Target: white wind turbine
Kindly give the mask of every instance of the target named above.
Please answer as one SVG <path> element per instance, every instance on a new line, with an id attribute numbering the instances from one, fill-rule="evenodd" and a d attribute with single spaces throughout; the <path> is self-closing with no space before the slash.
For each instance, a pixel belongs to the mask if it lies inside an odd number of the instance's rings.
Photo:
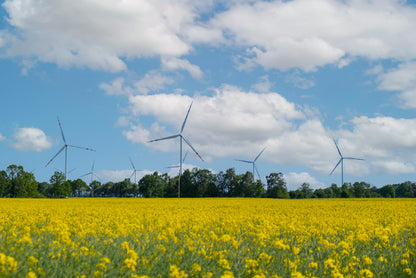
<path id="1" fill-rule="evenodd" d="M 91 169 L 91 171 L 85 174 L 80 176 L 80 177 L 84 177 L 88 175 L 90 175 L 91 183 L 93 182 L 94 176 L 99 180 L 101 179 L 95 174 L 94 169 L 95 164 L 95 160 L 94 159 Z"/>
<path id="2" fill-rule="evenodd" d="M 204 161 L 197 151 L 195 149 L 187 139 L 182 135 L 188 116 L 192 106 L 192 101 L 191 103 L 181 128 L 180 132 L 177 134 L 166 137 L 161 138 L 148 141 L 148 143 L 153 142 L 165 140 L 172 139 L 179 137 L 180 145 L 180 159 L 179 172 L 178 191 L 178 198 L 180 198 L 180 180 L 182 173 L 182 165 L 183 161 L 182 156 L 182 141 L 186 141 L 185 142 L 196 154 L 202 161 Z"/>
<path id="3" fill-rule="evenodd" d="M 234 159 L 241 162 L 250 163 L 253 165 L 253 169 L 252 174 L 253 172 L 253 178 L 255 174 L 255 170 L 257 174 L 260 179 L 261 179 L 261 177 L 257 168 L 255 164 L 255 163 L 259 157 L 260 157 L 263 152 L 264 152 L 265 148 L 255 157 L 255 159 L 253 161 L 237 159 Z"/>
<path id="4" fill-rule="evenodd" d="M 45 167 L 49 165 L 64 149 L 65 151 L 65 181 L 67 177 L 67 151 L 68 147 L 71 147 L 78 148 L 90 151 L 96 151 L 94 150 L 89 148 L 72 145 L 67 144 L 66 139 L 65 139 L 62 127 L 58 116 L 58 121 L 62 137 L 64 142 L 64 146 L 53 156 L 45 166 Z"/>
<path id="5" fill-rule="evenodd" d="M 333 140 L 334 142 L 338 152 L 340 156 L 340 159 L 333 169 L 330 173 L 329 175 L 331 175 L 339 165 L 340 163 L 341 165 L 341 187 L 344 183 L 343 174 L 344 172 L 343 167 L 343 163 L 344 159 L 351 160 L 363 160 L 365 159 L 350 157 L 343 157 L 343 156 L 338 146 L 338 145 L 334 138 Z"/>
<path id="6" fill-rule="evenodd" d="M 133 169 L 133 171 L 130 177 L 130 179 L 134 176 L 135 183 L 137 184 L 137 177 L 136 175 L 137 171 L 134 164 L 133 163 L 130 157 L 129 158 L 130 162 Z"/>
<path id="7" fill-rule="evenodd" d="M 184 163 L 189 152 L 187 151 L 184 156 L 182 162 Z M 178 168 L 181 166 L 177 165 L 175 165 L 166 167 L 167 168 Z"/>

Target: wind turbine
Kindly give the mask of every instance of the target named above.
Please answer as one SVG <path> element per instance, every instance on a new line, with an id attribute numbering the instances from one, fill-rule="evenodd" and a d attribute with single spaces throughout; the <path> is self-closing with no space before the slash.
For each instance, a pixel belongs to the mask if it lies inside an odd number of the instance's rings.
<path id="1" fill-rule="evenodd" d="M 80 176 L 80 177 L 84 177 L 85 176 L 90 175 L 91 183 L 92 183 L 94 176 L 98 179 L 100 180 L 100 178 L 95 174 L 94 169 L 95 164 L 95 160 L 94 159 L 91 169 L 91 171 L 85 174 Z"/>
<path id="2" fill-rule="evenodd" d="M 135 179 L 135 183 L 137 183 L 137 180 L 136 175 L 137 171 L 134 164 L 133 163 L 130 157 L 129 158 L 130 162 L 133 169 L 133 171 L 130 177 L 130 180 L 134 174 Z"/>
<path id="3" fill-rule="evenodd" d="M 341 187 L 344 183 L 343 174 L 344 172 L 343 167 L 343 163 L 344 159 L 351 160 L 363 160 L 365 159 L 350 157 L 343 157 L 343 156 L 338 146 L 338 145 L 334 138 L 333 140 L 334 142 L 338 152 L 340 156 L 340 159 L 333 169 L 329 175 L 331 175 L 339 165 L 340 163 L 341 165 Z"/>
<path id="4" fill-rule="evenodd" d="M 179 133 L 177 134 L 166 137 L 161 138 L 148 141 L 148 143 L 153 142 L 165 140 L 172 139 L 179 137 L 180 145 L 180 158 L 179 173 L 178 192 L 178 198 L 180 198 L 180 180 L 182 173 L 182 165 L 183 161 L 182 156 L 182 147 L 183 141 L 191 148 L 202 161 L 204 161 L 197 151 L 195 149 L 187 139 L 182 135 L 188 116 L 192 106 L 193 102 L 191 102 L 187 113 Z"/>
<path id="5" fill-rule="evenodd" d="M 184 163 L 189 152 L 187 151 L 184 156 L 182 162 Z M 177 165 L 173 165 L 175 166 L 169 166 L 165 168 L 178 168 L 181 166 Z"/>
<path id="6" fill-rule="evenodd" d="M 253 177 L 255 174 L 254 170 L 257 174 L 260 179 L 261 179 L 259 172 L 255 164 L 255 163 L 259 157 L 260 157 L 263 152 L 264 152 L 265 148 L 255 157 L 255 159 L 253 161 L 237 159 L 236 160 L 241 162 L 250 163 L 253 165 Z"/>
<path id="7" fill-rule="evenodd" d="M 62 127 L 58 117 L 57 119 L 58 121 L 62 137 L 64 142 L 64 146 L 53 156 L 45 166 L 45 167 L 49 165 L 64 149 L 65 151 L 65 181 L 67 177 L 67 151 L 68 147 L 71 147 L 78 148 L 90 151 L 96 151 L 94 150 L 89 148 L 72 145 L 67 144 L 66 139 L 65 139 Z"/>

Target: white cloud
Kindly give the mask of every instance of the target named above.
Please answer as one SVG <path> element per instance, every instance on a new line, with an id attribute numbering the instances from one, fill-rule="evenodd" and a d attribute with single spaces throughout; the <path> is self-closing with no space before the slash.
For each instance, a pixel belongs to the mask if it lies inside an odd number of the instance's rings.
<path id="1" fill-rule="evenodd" d="M 7 140 L 6 139 L 6 136 L 5 138 L 0 132 L 0 142 L 3 141 Z"/>
<path id="2" fill-rule="evenodd" d="M 308 173 L 304 172 L 300 173 L 291 172 L 289 173 L 284 175 L 284 176 L 288 190 L 295 190 L 299 188 L 303 183 L 308 183 L 312 189 L 324 188 L 325 186 L 326 185 L 318 181 Z"/>
<path id="3" fill-rule="evenodd" d="M 403 108 L 416 108 L 416 60 L 411 62 L 405 63 L 400 64 L 397 68 L 384 72 L 379 71 L 378 79 L 380 83 L 378 88 L 382 90 L 395 91 L 399 92 L 400 103 Z"/>
<path id="4" fill-rule="evenodd" d="M 330 64 L 345 66 L 355 57 L 364 57 L 370 59 L 395 59 L 401 61 L 409 61 L 416 58 L 416 36 L 414 29 L 416 22 L 416 9 L 402 1 L 370 1 L 304 0 L 282 1 L 234 1 L 227 4 L 225 10 L 217 11 L 213 1 L 165 0 L 113 1 L 109 0 L 99 1 L 88 0 L 80 1 L 36 1 L 6 0 L 2 5 L 8 13 L 8 21 L 14 30 L 0 32 L 0 45 L 7 46 L 7 53 L 11 56 L 36 57 L 39 61 L 55 63 L 63 67 L 77 66 L 116 72 L 126 69 L 125 59 L 157 56 L 173 58 L 162 61 L 164 67 L 186 70 L 195 78 L 201 78 L 202 72 L 198 67 L 179 57 L 189 54 L 196 44 L 245 47 L 251 54 L 244 59 L 251 66 L 253 61 L 267 68 L 283 69 L 298 68 L 312 72 L 318 67 Z"/>
<path id="5" fill-rule="evenodd" d="M 130 122 L 128 117 L 124 116 L 120 116 L 117 121 L 115 125 L 115 126 L 120 127 L 125 127 L 129 126 Z"/>
<path id="6" fill-rule="evenodd" d="M 110 84 L 106 83 L 102 83 L 99 87 L 106 92 L 107 95 L 123 95 L 146 94 L 152 92 L 157 92 L 165 88 L 166 85 L 170 85 L 174 83 L 174 81 L 171 77 L 163 75 L 159 72 L 155 71 L 149 71 L 142 79 L 133 82 L 133 86 L 125 85 L 125 79 L 120 77 L 113 80 Z"/>
<path id="7" fill-rule="evenodd" d="M 370 118 L 363 116 L 350 120 L 353 126 L 352 130 L 341 130 L 336 132 L 340 138 L 339 145 L 344 156 L 351 156 L 365 159 L 365 162 L 350 162 L 345 165 L 347 171 L 354 171 L 360 175 L 368 174 L 371 171 L 377 173 L 412 173 L 416 166 L 414 162 L 416 157 L 413 151 L 416 147 L 416 119 L 399 119 L 388 117 L 380 117 Z"/>
<path id="8" fill-rule="evenodd" d="M 130 87 L 125 87 L 124 84 L 124 78 L 119 77 L 119 78 L 114 79 L 110 84 L 104 83 L 100 84 L 100 86 L 99 87 L 107 93 L 105 94 L 112 95 L 129 95 L 133 93 L 135 91 Z"/>
<path id="9" fill-rule="evenodd" d="M 163 75 L 157 72 L 152 71 L 150 72 L 145 74 L 145 76 L 140 80 L 134 83 L 135 87 L 135 91 L 136 91 L 142 94 L 146 94 L 150 92 L 156 92 L 165 88 L 165 85 L 169 85 L 174 83 L 174 80 L 171 78 Z"/>
<path id="10" fill-rule="evenodd" d="M 353 57 L 363 57 L 369 59 L 394 59 L 404 61 L 408 61 L 416 58 L 416 50 L 413 46 L 416 42 L 416 35 L 413 30 L 416 23 L 416 9 L 402 1 L 361 1 L 357 0 L 347 1 L 325 0 L 295 0 L 293 1 L 255 1 L 233 5 L 224 12 L 216 15 L 210 22 L 212 27 L 222 31 L 228 42 L 240 46 L 246 47 L 254 53 L 254 57 L 247 56 L 246 62 L 255 62 L 266 68 L 277 68 L 283 70 L 295 67 L 308 71 L 315 71 L 317 67 L 332 64 L 342 67 L 349 63 Z"/>
<path id="11" fill-rule="evenodd" d="M 293 84 L 294 86 L 305 90 L 311 88 L 315 86 L 315 85 L 314 81 L 306 78 L 302 76 L 300 72 L 296 70 L 294 73 L 290 74 L 286 77 L 286 81 Z"/>
<path id="12" fill-rule="evenodd" d="M 203 75 L 203 73 L 199 67 L 190 63 L 189 61 L 183 59 L 179 59 L 175 57 L 163 57 L 162 60 L 162 66 L 165 70 L 169 70 L 173 71 L 179 69 L 188 71 L 191 76 L 196 79 L 201 79 Z"/>
<path id="13" fill-rule="evenodd" d="M 13 136 L 14 140 L 12 147 L 18 150 L 25 151 L 34 151 L 39 152 L 50 148 L 52 145 L 50 138 L 47 137 L 43 131 L 37 128 L 28 127 L 26 128 L 19 128 Z"/>
<path id="14" fill-rule="evenodd" d="M 196 96 L 184 133 L 198 151 L 207 159 L 211 157 L 235 157 L 250 153 L 257 153 L 262 146 L 268 147 L 262 158 L 278 163 L 301 164 L 307 164 L 317 169 L 325 168 L 326 170 L 330 167 L 327 161 L 323 162 L 324 159 L 334 157 L 329 146 L 333 143 L 320 122 L 314 119 L 305 119 L 305 114 L 301 110 L 278 94 L 272 92 L 260 94 L 242 91 L 235 87 L 227 85 L 217 90 L 213 96 Z M 154 124 L 148 129 L 141 125 L 134 126 L 123 133 L 127 139 L 137 143 L 174 134 L 178 132 L 182 124 L 188 107 L 192 100 L 189 96 L 160 94 L 156 95 L 139 95 L 130 97 L 131 111 L 135 116 L 154 116 L 158 124 Z M 177 143 L 173 139 L 160 142 L 152 143 L 147 146 L 156 149 L 166 151 L 177 151 Z"/>
<path id="15" fill-rule="evenodd" d="M 102 181 L 105 182 L 111 181 L 113 182 L 117 182 L 125 180 L 126 178 L 130 178 L 133 174 L 133 170 L 101 170 L 95 173 L 99 176 Z M 147 170 L 139 170 L 141 171 L 136 171 L 136 175 L 137 183 L 144 176 L 148 174 L 152 174 L 154 172 Z M 134 182 L 134 174 L 132 178 L 131 178 L 131 182 Z"/>
<path id="16" fill-rule="evenodd" d="M 203 157 L 210 160 L 216 157 L 226 157 L 230 158 L 245 157 L 249 154 L 257 153 L 263 147 L 267 147 L 261 159 L 282 165 L 306 166 L 317 172 L 328 174 L 339 160 L 339 156 L 331 137 L 339 138 L 338 144 L 345 157 L 362 158 L 366 161 L 349 161 L 343 164 L 345 173 L 357 176 L 362 176 L 372 173 L 390 172 L 395 173 L 411 172 L 415 164 L 416 155 L 411 154 L 416 147 L 416 119 L 399 119 L 388 117 L 355 117 L 343 129 L 331 131 L 326 128 L 315 114 L 311 113 L 308 107 L 299 107 L 274 92 L 255 93 L 243 91 L 236 87 L 225 85 L 209 96 L 198 95 L 193 98 L 193 106 L 183 133 Z M 157 94 L 129 96 L 131 114 L 138 118 L 151 116 L 155 122 L 149 126 L 143 124 L 133 125 L 123 133 L 128 140 L 135 143 L 143 143 L 149 140 L 176 134 L 180 128 L 192 99 L 188 96 L 176 94 Z M 147 144 L 148 147 L 161 151 L 178 151 L 178 142 L 174 140 L 163 141 Z M 337 168 L 335 175 L 341 170 Z"/>
<path id="17" fill-rule="evenodd" d="M 262 93 L 269 92 L 273 84 L 269 81 L 269 77 L 267 76 L 263 76 L 259 82 L 253 85 L 252 84 L 252 89 L 254 89 L 254 90 Z"/>
<path id="18" fill-rule="evenodd" d="M 1 36 L 8 39 L 9 46 L 8 55 L 13 56 L 37 57 L 40 61 L 55 63 L 62 67 L 78 66 L 115 72 L 125 70 L 124 58 L 136 58 L 159 55 L 181 56 L 189 52 L 191 46 L 180 37 L 187 25 L 192 25 L 197 16 L 198 8 L 205 3 L 193 1 L 172 1 L 168 0 L 152 1 L 145 0 L 135 1 L 113 1 L 109 0 L 99 1 L 86 0 L 82 1 L 46 1 L 28 0 L 23 3 L 19 0 L 6 0 L 2 5 L 8 13 L 8 22 L 17 32 L 11 39 L 12 34 Z"/>

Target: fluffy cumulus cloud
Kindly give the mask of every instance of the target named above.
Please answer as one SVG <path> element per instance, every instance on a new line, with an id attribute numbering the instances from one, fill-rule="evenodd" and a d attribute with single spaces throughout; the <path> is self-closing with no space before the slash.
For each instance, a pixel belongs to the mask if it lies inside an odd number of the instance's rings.
<path id="1" fill-rule="evenodd" d="M 288 69 L 293 67 L 311 71 L 320 66 L 337 63 L 342 66 L 349 62 L 349 57 L 361 56 L 370 59 L 394 58 L 401 61 L 416 59 L 416 35 L 413 29 L 416 24 L 416 9 L 402 1 L 369 1 L 305 0 L 283 1 L 235 1 L 228 3 L 225 9 L 216 9 L 216 5 L 211 1 L 134 0 L 122 1 L 63 1 L 7 0 L 2 4 L 8 14 L 8 21 L 15 31 L 1 31 L 0 44 L 8 45 L 8 54 L 14 56 L 35 57 L 42 61 L 56 63 L 61 66 L 84 66 L 111 71 L 118 71 L 126 69 L 125 58 L 151 56 L 172 57 L 163 59 L 162 63 L 165 68 L 186 70 L 196 78 L 200 78 L 202 74 L 198 66 L 190 64 L 187 60 L 176 58 L 188 54 L 197 44 L 206 44 L 215 46 L 234 45 L 246 47 L 248 51 L 247 61 L 255 62 L 266 68 Z"/>
<path id="2" fill-rule="evenodd" d="M 0 142 L 6 140 L 6 139 L 0 132 Z"/>
<path id="3" fill-rule="evenodd" d="M 415 168 L 416 156 L 411 153 L 416 146 L 416 119 L 399 119 L 388 117 L 357 117 L 352 119 L 347 128 L 336 130 L 327 130 L 317 115 L 311 115 L 307 108 L 302 108 L 288 101 L 279 94 L 274 92 L 253 93 L 245 91 L 233 86 L 227 85 L 217 89 L 212 95 L 198 95 L 193 98 L 178 94 L 135 95 L 129 96 L 130 112 L 134 118 L 147 119 L 141 123 L 132 124 L 123 133 L 130 142 L 146 144 L 150 148 L 161 151 L 177 151 L 179 141 L 169 140 L 151 143 L 146 143 L 149 140 L 177 134 L 184 120 L 189 105 L 193 100 L 193 105 L 183 134 L 207 161 L 217 157 L 230 158 L 255 156 L 262 148 L 268 147 L 262 156 L 263 160 L 282 165 L 306 166 L 317 172 L 329 174 L 340 158 L 332 138 L 339 138 L 338 145 L 344 157 L 362 158 L 366 161 L 345 161 L 344 166 L 345 173 L 363 176 L 372 173 L 411 173 Z M 290 174 L 291 181 L 302 180 L 319 187 L 320 183 L 311 177 L 304 174 Z"/>
<path id="4" fill-rule="evenodd" d="M 12 143 L 12 147 L 18 150 L 25 151 L 34 151 L 39 152 L 52 147 L 52 142 L 51 144 L 50 138 L 47 137 L 43 131 L 37 128 L 31 127 L 27 127 L 18 129 L 13 136 L 14 142 Z"/>
<path id="5" fill-rule="evenodd" d="M 379 85 L 379 89 L 383 90 L 394 91 L 399 92 L 399 97 L 401 101 L 400 105 L 404 108 L 416 108 L 416 61 L 406 63 L 400 64 L 397 68 L 391 69 L 385 72 L 383 72 L 380 68 L 378 73 L 376 70 L 375 74 L 378 74 Z M 377 70 L 377 68 L 374 69 Z"/>
<path id="6" fill-rule="evenodd" d="M 267 147 L 267 151 L 263 154 L 262 158 L 276 163 L 299 164 L 305 163 L 317 169 L 325 168 L 327 171 L 329 158 L 337 159 L 331 149 L 332 142 L 319 120 L 312 118 L 307 118 L 303 110 L 287 100 L 277 93 L 272 92 L 262 93 L 245 92 L 234 86 L 226 85 L 216 90 L 211 96 L 198 95 L 192 99 L 188 96 L 163 94 L 130 96 L 130 111 L 136 118 L 152 116 L 155 120 L 151 125 L 146 127 L 142 124 L 131 125 L 131 127 L 123 132 L 127 139 L 136 143 L 143 143 L 149 140 L 172 135 L 178 133 L 184 120 L 189 105 L 193 100 L 193 105 L 185 127 L 184 134 L 198 151 L 208 160 L 212 157 L 239 157 L 257 154 L 263 147 Z M 172 151 L 177 149 L 177 143 L 173 139 L 149 144 L 148 146 L 155 149 L 166 151 Z"/>
<path id="7" fill-rule="evenodd" d="M 362 1 L 356 0 L 346 1 L 324 0 L 295 0 L 293 1 L 263 1 L 245 2 L 232 6 L 227 10 L 215 16 L 210 22 L 212 27 L 222 30 L 225 38 L 231 43 L 247 47 L 248 53 L 246 63 L 255 62 L 266 68 L 276 68 L 284 70 L 291 68 L 300 68 L 306 71 L 314 71 L 317 67 L 329 64 L 338 64 L 343 67 L 351 59 L 347 57 L 362 57 L 370 59 L 387 59 L 392 58 L 402 61 L 407 61 L 416 58 L 416 50 L 413 46 L 416 42 L 416 35 L 413 31 L 416 21 L 416 8 L 409 6 L 405 6 L 404 1 Z"/>
<path id="8" fill-rule="evenodd" d="M 370 169 L 365 169 L 371 165 L 371 170 L 380 173 L 410 173 L 414 171 L 416 167 L 415 162 L 416 156 L 412 153 L 416 146 L 416 119 L 398 119 L 390 117 L 377 117 L 371 118 L 363 116 L 350 120 L 353 126 L 352 130 L 342 130 L 337 132 L 340 138 L 339 144 L 344 156 L 351 156 L 365 159 L 367 163 L 348 163 L 349 167 L 360 167 L 355 169 L 363 174 L 367 174 Z"/>
<path id="9" fill-rule="evenodd" d="M 109 95 L 127 95 L 142 94 L 146 94 L 150 92 L 157 92 L 164 89 L 168 85 L 174 84 L 174 79 L 161 73 L 157 71 L 151 71 L 146 73 L 142 79 L 133 82 L 133 84 L 131 85 L 126 84 L 124 78 L 120 77 L 115 79 L 109 83 L 104 83 L 100 84 L 100 88 L 105 91 Z"/>
<path id="10" fill-rule="evenodd" d="M 8 22 L 17 33 L 1 35 L 3 42 L 5 37 L 9 46 L 8 55 L 15 56 L 35 57 L 41 61 L 55 63 L 63 67 L 76 66 L 82 66 L 109 71 L 120 71 L 127 68 L 123 58 L 161 55 L 178 56 L 187 54 L 192 46 L 181 38 L 181 34 L 186 27 L 192 23 L 198 14 L 198 10 L 207 5 L 204 1 L 172 1 L 168 0 L 150 1 L 146 0 L 114 1 L 109 0 L 99 1 L 86 0 L 82 1 L 51 1 L 47 0 L 37 1 L 6 0 L 3 5 L 8 14 Z"/>
<path id="11" fill-rule="evenodd" d="M 105 182 L 109 181 L 116 182 L 122 181 L 128 178 L 131 178 L 131 181 L 134 182 L 134 174 L 133 170 L 101 170 L 96 172 L 96 174 L 101 180 Z M 138 182 L 144 175 L 151 174 L 152 172 L 148 170 L 143 170 L 139 171 L 136 171 L 136 178 Z"/>
<path id="12" fill-rule="evenodd" d="M 324 184 L 318 181 L 308 173 L 304 172 L 300 173 L 291 172 L 289 173 L 284 175 L 284 176 L 288 190 L 295 190 L 299 188 L 303 183 L 308 183 L 310 186 L 310 188 L 316 189 L 320 188 L 324 188 L 325 186 Z"/>

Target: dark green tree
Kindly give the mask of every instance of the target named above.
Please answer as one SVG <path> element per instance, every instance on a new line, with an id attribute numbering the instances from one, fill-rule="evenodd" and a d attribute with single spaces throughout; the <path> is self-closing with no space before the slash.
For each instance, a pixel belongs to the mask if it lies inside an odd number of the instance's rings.
<path id="1" fill-rule="evenodd" d="M 0 197 L 2 197 L 6 196 L 7 191 L 9 183 L 8 177 L 6 171 L 2 170 L 0 172 Z"/>
<path id="2" fill-rule="evenodd" d="M 26 192 L 25 191 L 24 175 L 24 171 L 22 166 L 13 165 L 9 165 L 6 170 L 8 177 L 9 182 L 8 183 L 8 188 L 5 190 L 7 191 L 6 196 L 14 197 L 24 197 Z"/>
<path id="3" fill-rule="evenodd" d="M 267 183 L 267 187 L 266 196 L 270 198 L 289 198 L 289 195 L 287 190 L 286 183 L 281 172 L 277 173 L 272 173 L 267 176 L 266 177 Z"/>
<path id="4" fill-rule="evenodd" d="M 81 179 L 78 178 L 78 179 L 70 181 L 71 192 L 71 196 L 75 197 L 79 197 L 81 196 L 81 192 L 87 188 L 87 186 L 86 182 Z"/>
<path id="5" fill-rule="evenodd" d="M 70 183 L 69 181 L 65 181 L 65 175 L 61 172 L 57 171 L 56 170 L 52 176 L 51 175 L 50 182 L 52 189 L 53 197 L 58 198 L 62 198 L 70 196 L 71 192 L 71 188 Z"/>
<path id="6" fill-rule="evenodd" d="M 196 186 L 196 196 L 194 197 L 204 197 L 206 194 L 206 192 L 211 184 L 213 184 L 213 177 L 212 172 L 206 169 L 201 169 L 195 168 L 192 170 L 193 182 Z"/>
<path id="7" fill-rule="evenodd" d="M 168 178 L 167 174 L 163 174 L 161 177 L 158 173 L 159 172 L 153 172 L 155 173 L 146 175 L 140 179 L 139 184 L 139 190 L 140 194 L 144 197 L 162 197 L 165 195 L 165 191 L 168 185 Z M 181 179 L 181 183 L 182 185 L 182 181 Z"/>
<path id="8" fill-rule="evenodd" d="M 181 191 L 180 196 L 183 197 L 197 197 L 198 195 L 198 189 L 196 183 L 193 182 L 193 180 L 191 172 L 190 173 L 189 169 L 186 169 L 183 173 L 181 177 L 180 176 L 181 188 L 180 186 Z"/>
<path id="9" fill-rule="evenodd" d="M 381 197 L 388 198 L 395 198 L 395 189 L 393 185 L 386 185 L 377 190 L 381 196 Z"/>

